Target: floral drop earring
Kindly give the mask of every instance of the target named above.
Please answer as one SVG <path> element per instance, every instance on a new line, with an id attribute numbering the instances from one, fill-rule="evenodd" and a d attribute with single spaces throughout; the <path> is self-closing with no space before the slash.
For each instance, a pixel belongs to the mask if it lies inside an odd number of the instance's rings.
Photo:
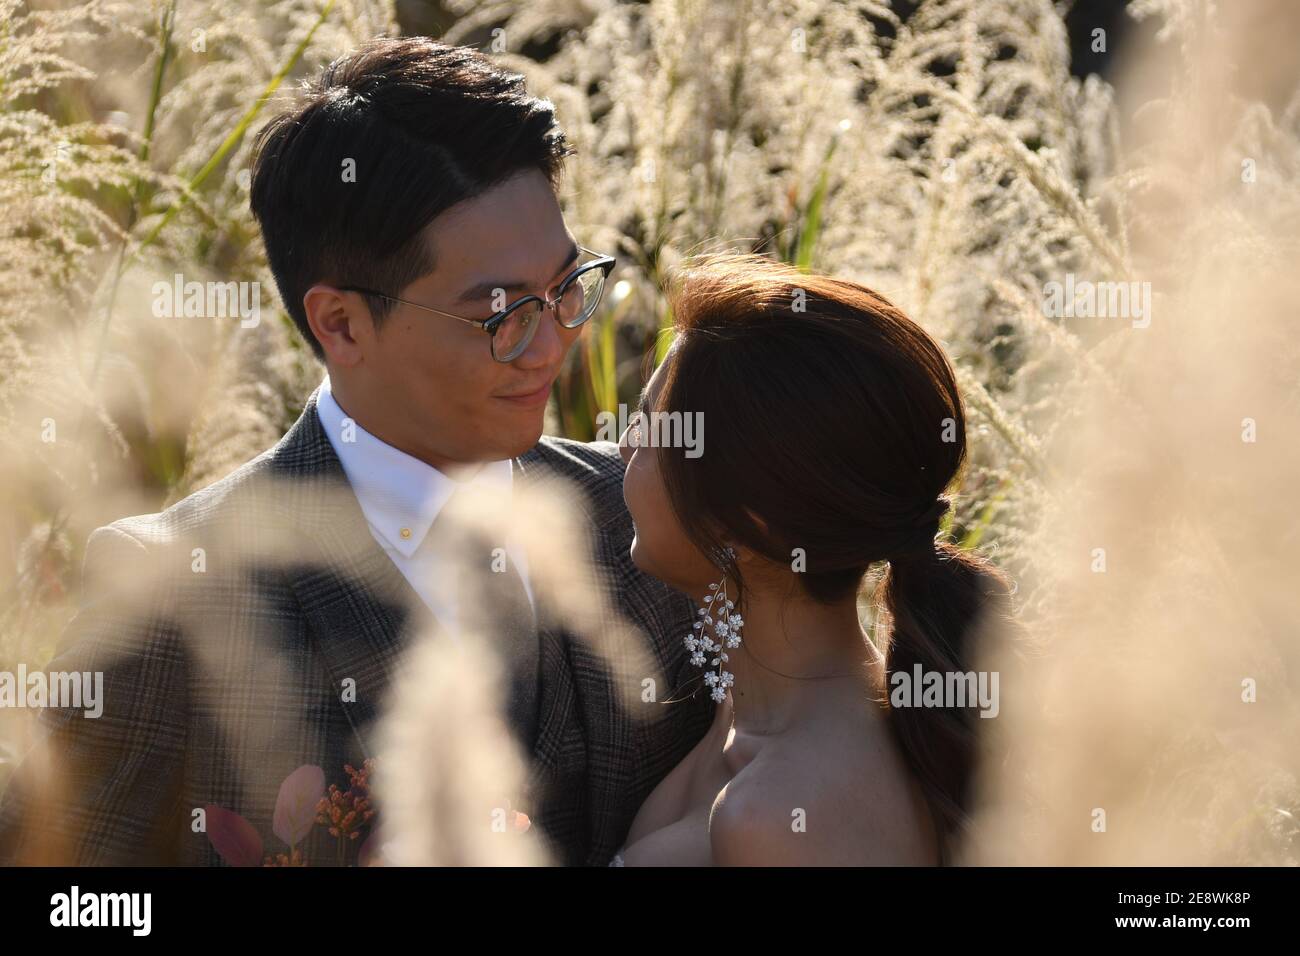
<path id="1" fill-rule="evenodd" d="M 741 632 L 744 622 L 742 616 L 734 611 L 734 602 L 729 595 L 727 575 L 724 570 L 721 582 L 709 585 L 710 594 L 703 597 L 705 607 L 698 609 L 700 619 L 693 624 L 694 633 L 685 637 L 685 645 L 691 653 L 690 662 L 699 667 L 716 667 L 718 671 L 710 671 L 704 675 L 705 684 L 712 688 L 711 695 L 715 703 L 725 700 L 726 690 L 734 685 L 734 675 L 724 668 L 729 658 L 726 650 L 738 647 L 742 644 Z M 725 551 L 726 558 L 734 560 L 734 552 L 729 546 Z"/>

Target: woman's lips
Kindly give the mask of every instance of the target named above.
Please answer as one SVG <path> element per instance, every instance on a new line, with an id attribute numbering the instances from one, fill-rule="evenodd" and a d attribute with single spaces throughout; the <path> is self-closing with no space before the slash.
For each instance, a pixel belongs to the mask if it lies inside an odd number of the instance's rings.
<path id="1" fill-rule="evenodd" d="M 516 405 L 528 408 L 544 405 L 549 398 L 552 382 L 548 382 L 535 392 L 497 397 Z"/>

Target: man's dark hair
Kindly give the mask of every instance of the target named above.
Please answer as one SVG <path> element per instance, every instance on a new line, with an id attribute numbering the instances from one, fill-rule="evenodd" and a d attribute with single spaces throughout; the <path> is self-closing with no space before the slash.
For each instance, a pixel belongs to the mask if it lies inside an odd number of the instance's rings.
<path id="1" fill-rule="evenodd" d="M 378 38 L 330 64 L 306 86 L 300 103 L 264 127 L 255 145 L 249 205 L 261 226 L 268 259 L 285 307 L 319 359 L 325 356 L 309 327 L 302 301 L 306 290 L 319 281 L 368 287 L 393 295 L 435 266 L 421 231 L 440 213 L 524 170 L 538 168 L 555 188 L 569 146 L 556 124 L 552 102 L 529 95 L 521 75 L 501 69 L 476 50 L 418 38 Z M 367 297 L 375 321 L 382 321 L 393 304 L 387 299 Z M 344 173 L 355 162 L 355 181 Z"/>

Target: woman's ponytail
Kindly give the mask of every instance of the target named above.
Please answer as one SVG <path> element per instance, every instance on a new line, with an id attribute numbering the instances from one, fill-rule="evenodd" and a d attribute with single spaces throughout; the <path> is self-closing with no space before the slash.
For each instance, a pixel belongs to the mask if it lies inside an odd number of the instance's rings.
<path id="1" fill-rule="evenodd" d="M 978 700 L 943 701 L 943 707 L 915 706 L 910 687 L 918 674 L 938 673 L 948 687 L 948 675 L 969 672 L 975 633 L 982 623 L 1009 616 L 1011 585 L 1006 575 L 987 560 L 943 541 L 892 559 L 880 586 L 886 669 L 886 689 L 892 729 L 933 813 L 944 863 L 952 863 L 956 841 L 967 828 L 971 785 L 978 753 Z"/>

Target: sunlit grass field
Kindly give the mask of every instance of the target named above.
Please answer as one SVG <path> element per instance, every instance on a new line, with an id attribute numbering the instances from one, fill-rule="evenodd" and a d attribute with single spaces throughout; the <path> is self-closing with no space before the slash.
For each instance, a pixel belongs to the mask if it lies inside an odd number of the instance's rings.
<path id="1" fill-rule="evenodd" d="M 1299 620 L 1292 560 L 1300 529 L 1292 496 L 1300 454 L 1300 347 L 1294 334 L 1300 211 L 1300 59 L 1269 38 L 1298 35 L 1300 12 L 1288 3 L 1211 4 L 1205 0 L 1134 0 L 1127 14 L 1137 31 L 1104 79 L 1072 76 L 1064 6 L 1044 0 L 928 0 L 904 17 L 887 2 L 455 2 L 442 4 L 451 22 L 441 40 L 475 45 L 530 78 L 576 146 L 561 187 L 565 215 L 581 244 L 619 257 L 601 313 L 585 330 L 547 410 L 548 433 L 593 440 L 602 414 L 630 405 L 672 338 L 664 285 L 687 255 L 713 249 L 758 250 L 804 269 L 845 275 L 881 291 L 944 343 L 958 370 L 969 414 L 971 454 L 943 532 L 990 555 L 1018 581 L 1017 604 L 1028 638 L 989 634 L 981 666 L 1002 670 L 1011 696 L 995 729 L 1015 759 L 986 769 L 974 862 L 1055 863 L 1300 863 L 1300 757 L 1295 748 Z M 77 602 L 82 548 L 93 529 L 125 515 L 158 511 L 268 448 L 288 429 L 323 373 L 279 304 L 247 199 L 252 138 L 303 77 L 369 37 L 400 32 L 392 4 L 375 0 L 32 3 L 0 0 L 0 497 L 4 498 L 0 669 L 44 666 Z M 185 280 L 258 283 L 260 319 L 157 317 L 155 283 Z M 30 740 L 30 714 L 0 711 L 0 787 Z M 1092 306 L 1055 310 L 1053 294 L 1089 286 Z"/>

